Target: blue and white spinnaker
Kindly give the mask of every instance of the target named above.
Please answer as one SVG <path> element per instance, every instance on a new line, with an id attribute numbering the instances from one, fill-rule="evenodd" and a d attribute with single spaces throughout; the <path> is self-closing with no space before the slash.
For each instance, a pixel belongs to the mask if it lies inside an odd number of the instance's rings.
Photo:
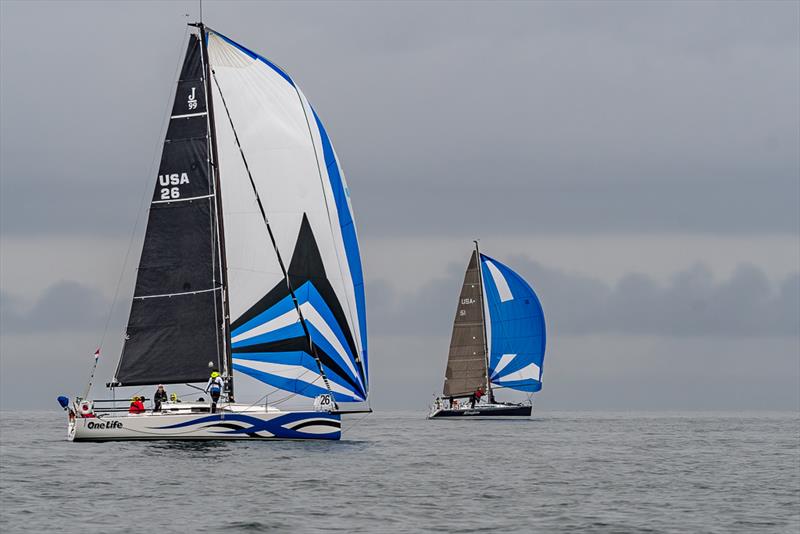
<path id="1" fill-rule="evenodd" d="M 488 375 L 491 384 L 503 387 L 532 393 L 540 390 L 542 386 L 542 374 L 546 341 L 546 331 L 543 310 L 538 298 L 531 286 L 519 275 L 507 266 L 492 258 L 480 254 L 486 315 L 488 319 L 486 325 L 488 352 Z"/>

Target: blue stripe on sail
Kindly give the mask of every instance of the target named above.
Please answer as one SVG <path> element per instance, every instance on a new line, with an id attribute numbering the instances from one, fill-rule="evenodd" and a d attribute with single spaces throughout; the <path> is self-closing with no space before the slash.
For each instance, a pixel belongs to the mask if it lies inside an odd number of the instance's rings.
<path id="1" fill-rule="evenodd" d="M 308 326 L 312 340 L 317 347 L 336 360 L 337 360 L 341 368 L 355 384 L 359 384 L 359 378 L 353 375 L 349 368 L 341 360 L 341 358 L 330 343 L 316 328 L 313 324 L 309 323 Z M 334 372 L 327 367 L 329 366 L 324 366 L 326 376 L 330 377 Z M 359 388 L 353 392 L 364 397 L 364 392 Z M 342 386 L 348 389 L 352 389 L 352 386 L 343 381 Z"/>
<path id="2" fill-rule="evenodd" d="M 503 381 L 502 378 L 516 372 L 533 363 L 541 369 L 543 365 L 546 342 L 546 329 L 543 311 L 539 300 L 534 291 L 522 277 L 506 266 L 496 260 L 481 254 L 482 275 L 491 328 L 491 351 L 489 365 L 489 373 L 492 378 L 492 382 L 508 388 L 531 392 L 541 390 L 541 382 L 532 379 Z M 503 277 L 513 298 L 503 301 L 487 262 L 491 262 Z M 493 377 L 503 354 L 517 354 L 514 358 Z"/>
<path id="3" fill-rule="evenodd" d="M 231 45 L 243 52 L 253 59 L 260 61 L 267 65 L 282 77 L 290 84 L 294 87 L 295 85 L 289 75 L 271 61 L 248 49 L 242 45 L 223 35 L 218 32 L 209 29 L 209 33 L 213 32 L 215 34 Z"/>
<path id="4" fill-rule="evenodd" d="M 231 332 L 231 338 L 235 337 L 256 327 L 266 323 L 286 313 L 295 309 L 294 304 L 290 296 L 289 295 L 265 311 L 259 314 Z"/>
<path id="5" fill-rule="evenodd" d="M 312 110 L 320 135 L 326 167 L 336 205 L 345 251 L 354 288 L 358 319 L 362 352 L 361 357 L 363 364 L 365 386 L 368 382 L 368 357 L 366 313 L 363 273 L 357 236 L 354 222 L 348 201 L 349 192 L 344 185 L 343 181 L 332 145 L 325 129 L 316 112 Z"/>
<path id="6" fill-rule="evenodd" d="M 345 336 L 343 332 L 328 305 L 312 283 L 308 282 L 300 287 L 306 289 L 305 297 L 301 302 L 308 302 L 319 314 L 332 331 L 352 363 L 357 368 L 354 356 Z"/>
<path id="7" fill-rule="evenodd" d="M 295 291 L 299 306 L 308 303 L 314 308 L 330 329 L 345 351 L 344 356 L 335 350 L 333 346 L 311 322 L 307 320 L 307 325 L 313 341 L 327 354 L 334 358 L 355 383 L 362 383 L 361 378 L 354 375 L 350 370 L 344 358 L 348 359 L 354 368 L 359 369 L 357 364 L 344 334 L 330 309 L 325 301 L 311 282 L 306 282 Z M 246 339 L 232 342 L 233 349 L 306 336 L 298 319 L 298 322 Z M 284 314 L 295 310 L 294 302 L 288 296 L 233 331 L 232 338 L 250 331 Z M 366 393 L 359 390 L 359 394 Z"/>
<path id="8" fill-rule="evenodd" d="M 231 343 L 231 347 L 234 349 L 266 343 L 301 337 L 306 337 L 301 324 L 299 321 L 290 325 L 243 340 Z"/>
<path id="9" fill-rule="evenodd" d="M 506 388 L 533 393 L 541 390 L 542 385 L 541 382 L 531 379 L 526 380 L 508 381 L 505 382 L 501 381 L 494 381 L 492 383 Z"/>
<path id="10" fill-rule="evenodd" d="M 297 379 L 278 377 L 287 382 L 282 383 L 293 385 L 291 391 L 301 388 L 303 384 L 313 381 L 309 376 L 318 377 L 319 370 L 316 360 L 309 354 L 303 351 L 288 351 L 282 352 L 234 353 L 234 369 L 237 364 L 241 367 L 247 367 L 247 361 L 278 364 L 296 367 L 300 367 L 312 373 Z M 351 392 L 353 396 L 362 401 L 365 397 L 363 393 L 353 389 L 350 384 L 327 366 L 322 366 L 329 381 Z M 324 389 L 324 384 L 320 378 L 314 383 Z M 302 385 L 294 384 L 293 380 L 300 381 Z M 270 376 L 274 376 L 263 371 L 257 371 Z M 303 370 L 299 370 L 298 375 L 302 374 Z M 255 378 L 260 380 L 259 378 L 248 373 Z"/>
<path id="11" fill-rule="evenodd" d="M 318 365 L 312 356 L 303 351 L 286 351 L 284 352 L 268 352 L 246 353 L 234 353 L 233 358 L 235 362 L 240 360 L 244 362 L 248 361 L 280 364 L 301 367 L 318 374 Z"/>
<path id="12" fill-rule="evenodd" d="M 341 354 L 318 328 L 323 325 L 316 325 L 306 317 L 306 324 L 313 343 L 334 360 L 346 376 L 342 376 L 323 364 L 323 368 L 328 379 L 352 393 L 353 398 L 366 399 L 366 392 L 362 379 L 351 371 L 350 366 L 360 372 L 344 333 L 324 299 L 311 282 L 306 282 L 294 291 L 300 305 L 308 304 L 314 309 L 336 338 L 345 353 Z M 241 353 L 235 352 L 234 357 L 241 360 L 249 359 L 258 361 L 303 367 L 318 374 L 317 362 L 309 354 L 290 352 L 262 353 Z M 242 340 L 231 343 L 234 351 L 239 348 L 296 338 L 305 337 L 300 321 Z M 244 334 L 294 309 L 294 302 L 287 296 L 234 331 L 234 336 Z M 297 393 L 300 386 L 291 379 L 278 377 L 258 371 L 262 375 L 269 375 L 271 385 Z M 251 369 L 247 374 L 261 380 Z M 282 355 L 276 358 L 268 358 L 270 354 Z M 356 385 L 348 383 L 347 378 Z"/>
<path id="13" fill-rule="evenodd" d="M 307 283 L 303 286 L 308 286 L 306 298 L 313 308 L 317 311 L 328 326 L 332 331 L 344 350 L 347 358 L 353 367 L 358 371 L 360 371 L 359 367 L 352 352 L 351 348 L 343 332 L 327 304 L 312 283 Z M 348 373 L 356 383 L 363 383 L 362 379 L 353 375 L 349 368 L 337 351 L 333 347 L 327 339 L 318 332 L 319 338 L 319 344 L 327 354 L 340 360 L 340 364 Z M 311 329 L 314 325 L 309 322 L 308 325 Z"/>
<path id="14" fill-rule="evenodd" d="M 234 363 L 232 368 L 236 371 L 247 375 L 259 381 L 285 391 L 292 392 L 304 397 L 313 398 L 328 393 L 320 379 L 322 386 L 310 383 L 302 380 L 283 377 L 262 371 L 240 364 Z M 365 399 L 353 396 L 344 394 L 337 391 L 332 391 L 334 398 L 337 402 L 360 402 Z"/>

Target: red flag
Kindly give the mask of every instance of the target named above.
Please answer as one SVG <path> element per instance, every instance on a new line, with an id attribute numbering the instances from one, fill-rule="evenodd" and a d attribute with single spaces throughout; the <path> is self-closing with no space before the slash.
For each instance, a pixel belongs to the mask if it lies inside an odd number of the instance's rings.
<path id="1" fill-rule="evenodd" d="M 100 354 L 100 348 L 99 348 L 95 351 L 94 356 L 96 361 L 99 358 Z"/>

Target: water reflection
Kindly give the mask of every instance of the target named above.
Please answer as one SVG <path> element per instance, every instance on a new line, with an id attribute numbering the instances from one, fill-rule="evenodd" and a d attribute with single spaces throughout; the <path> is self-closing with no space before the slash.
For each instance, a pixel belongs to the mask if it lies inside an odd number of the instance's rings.
<path id="1" fill-rule="evenodd" d="M 190 457 L 204 458 L 211 453 L 215 455 L 229 448 L 230 443 L 223 441 L 188 440 L 182 441 L 178 440 L 172 441 L 165 441 L 155 440 L 148 442 L 148 449 L 149 453 L 158 456 L 179 454 Z"/>

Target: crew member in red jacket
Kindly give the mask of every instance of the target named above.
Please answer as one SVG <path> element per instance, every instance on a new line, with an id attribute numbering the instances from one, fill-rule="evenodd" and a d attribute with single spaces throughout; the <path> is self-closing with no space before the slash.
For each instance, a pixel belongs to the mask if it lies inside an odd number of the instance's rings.
<path id="1" fill-rule="evenodd" d="M 477 388 L 472 397 L 472 406 L 470 407 L 474 408 L 476 403 L 479 403 L 481 399 L 484 394 L 482 387 L 483 386 L 481 386 Z"/>
<path id="2" fill-rule="evenodd" d="M 140 397 L 134 396 L 132 400 L 131 404 L 129 408 L 129 413 L 135 414 L 144 413 L 145 409 L 144 404 Z"/>

